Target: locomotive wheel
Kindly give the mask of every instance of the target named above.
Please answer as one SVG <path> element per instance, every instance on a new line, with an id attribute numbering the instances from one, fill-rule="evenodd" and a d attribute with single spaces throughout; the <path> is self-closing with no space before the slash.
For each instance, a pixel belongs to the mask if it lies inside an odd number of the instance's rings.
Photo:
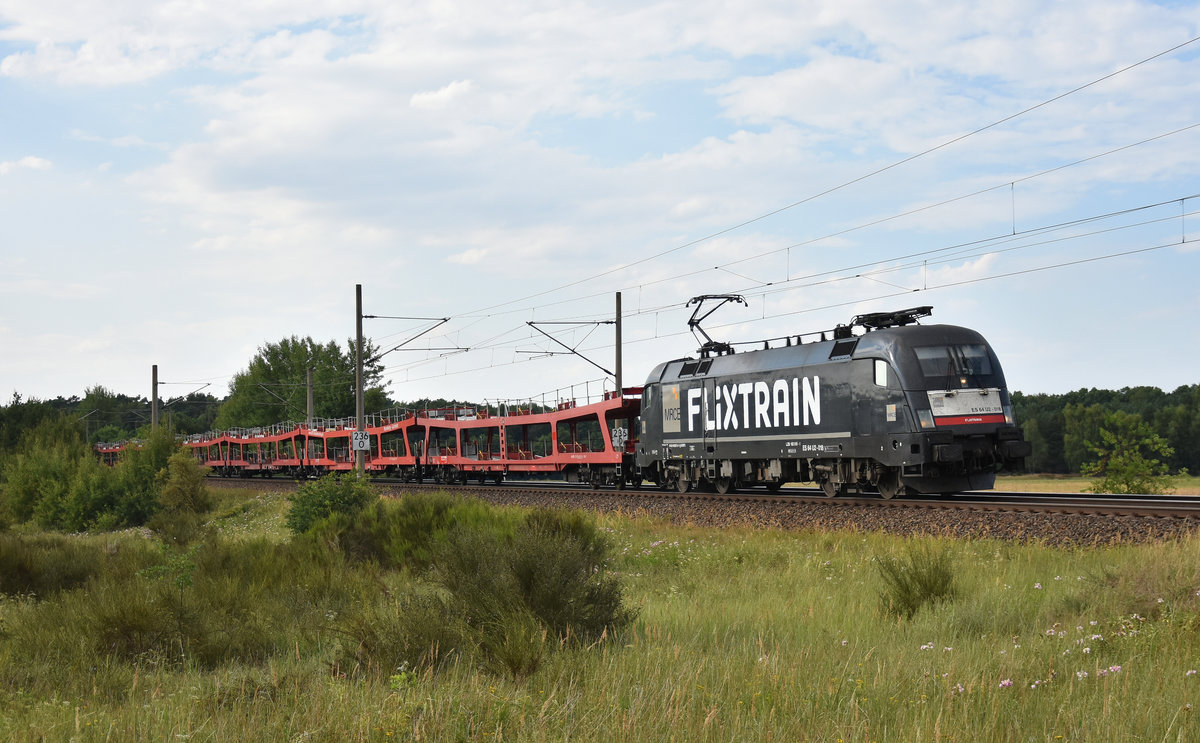
<path id="1" fill-rule="evenodd" d="M 732 493 L 736 493 L 737 488 L 732 478 L 728 477 L 719 477 L 714 482 L 714 486 L 716 493 L 723 495 Z"/>
<path id="2" fill-rule="evenodd" d="M 691 488 L 691 482 L 687 479 L 681 476 L 676 482 L 677 492 L 682 494 L 688 492 Z"/>
<path id="3" fill-rule="evenodd" d="M 846 491 L 846 487 L 844 483 L 834 483 L 831 478 L 826 478 L 821 481 L 820 486 L 825 497 L 830 498 L 836 497 L 840 495 L 844 495 Z"/>
<path id="4" fill-rule="evenodd" d="M 765 485 L 768 491 L 768 492 L 775 493 L 779 491 L 783 485 L 783 481 L 768 481 Z"/>
<path id="5" fill-rule="evenodd" d="M 895 469 L 888 469 L 885 473 L 881 474 L 876 484 L 878 490 L 882 498 L 886 500 L 891 499 L 897 495 L 901 489 L 899 474 Z"/>

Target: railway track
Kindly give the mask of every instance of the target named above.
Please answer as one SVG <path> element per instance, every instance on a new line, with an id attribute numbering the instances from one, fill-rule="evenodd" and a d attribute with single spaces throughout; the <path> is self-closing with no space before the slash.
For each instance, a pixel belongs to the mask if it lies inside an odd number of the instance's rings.
<path id="1" fill-rule="evenodd" d="M 883 499 L 873 495 L 824 498 L 817 489 L 787 488 L 776 493 L 754 490 L 725 495 L 697 492 L 682 494 L 645 488 L 625 491 L 583 489 L 558 483 L 506 483 L 500 486 L 397 483 L 385 480 L 376 482 L 385 493 L 418 490 L 445 491 L 473 497 L 498 505 L 575 508 L 700 526 L 832 530 L 942 535 L 960 538 L 984 538 L 1080 545 L 1140 542 L 1184 537 L 1200 526 L 1200 498 L 1193 496 L 1119 496 L 1049 493 L 969 493 L 948 497 Z M 240 487 L 289 493 L 298 484 L 283 479 L 209 480 L 219 487 Z"/>

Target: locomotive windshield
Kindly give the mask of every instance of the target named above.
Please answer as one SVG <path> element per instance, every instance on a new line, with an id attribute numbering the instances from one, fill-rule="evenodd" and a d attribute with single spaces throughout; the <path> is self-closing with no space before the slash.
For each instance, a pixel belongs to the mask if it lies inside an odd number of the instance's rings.
<path id="1" fill-rule="evenodd" d="M 913 348 L 925 377 L 956 377 L 989 376 L 994 372 L 987 346 L 983 344 L 957 344 L 953 345 L 925 346 Z"/>

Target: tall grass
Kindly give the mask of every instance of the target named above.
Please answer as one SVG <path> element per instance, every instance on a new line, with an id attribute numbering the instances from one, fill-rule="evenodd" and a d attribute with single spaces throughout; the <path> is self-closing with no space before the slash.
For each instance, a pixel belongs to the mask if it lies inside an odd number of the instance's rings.
<path id="1" fill-rule="evenodd" d="M 225 502 L 213 509 L 222 532 L 196 552 L 194 579 L 176 616 L 178 586 L 169 572 L 155 579 L 143 571 L 164 561 L 157 548 L 130 534 L 116 549 L 127 585 L 123 596 L 90 608 L 72 587 L 44 597 L 9 595 L 0 605 L 0 738 L 14 740 L 475 740 L 480 741 L 745 740 L 802 741 L 1196 739 L 1200 652 L 1200 539 L 1151 545 L 1069 550 L 989 541 L 908 540 L 875 534 L 714 530 L 605 517 L 598 531 L 611 541 L 627 602 L 641 611 L 628 629 L 586 642 L 559 641 L 516 622 L 510 629 L 514 665 L 540 651 L 537 664 L 523 674 L 485 664 L 473 653 L 445 654 L 441 663 L 415 668 L 402 660 L 378 673 L 354 673 L 347 662 L 376 656 L 390 644 L 399 659 L 412 635 L 354 632 L 354 618 L 377 630 L 402 626 L 401 617 L 419 617 L 423 599 L 442 593 L 412 593 L 407 577 L 323 548 L 317 541 L 287 541 L 281 504 L 254 498 L 247 512 Z M 904 617 L 885 611 L 878 599 L 885 586 L 878 564 L 924 551 L 948 555 L 957 591 Z M 185 618 L 186 655 L 93 650 L 110 635 L 86 625 L 149 623 L 122 632 L 178 632 L 178 616 Z M 426 618 L 428 647 L 448 647 L 440 626 Z M 124 604 L 160 607 L 164 613 L 118 609 Z M 75 540 L 105 553 L 105 543 L 78 536 Z"/>

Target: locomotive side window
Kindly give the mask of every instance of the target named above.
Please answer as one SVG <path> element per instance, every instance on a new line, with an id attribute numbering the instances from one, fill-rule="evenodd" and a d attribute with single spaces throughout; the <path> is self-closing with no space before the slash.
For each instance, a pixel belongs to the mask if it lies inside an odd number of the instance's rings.
<path id="1" fill-rule="evenodd" d="M 888 387 L 888 365 L 886 361 L 878 359 L 874 361 L 874 381 L 877 386 L 884 387 Z"/>
<path id="2" fill-rule="evenodd" d="M 951 345 L 918 347 L 914 350 L 923 372 L 927 377 L 972 376 L 991 375 L 993 372 L 986 346 L 981 344 Z"/>

